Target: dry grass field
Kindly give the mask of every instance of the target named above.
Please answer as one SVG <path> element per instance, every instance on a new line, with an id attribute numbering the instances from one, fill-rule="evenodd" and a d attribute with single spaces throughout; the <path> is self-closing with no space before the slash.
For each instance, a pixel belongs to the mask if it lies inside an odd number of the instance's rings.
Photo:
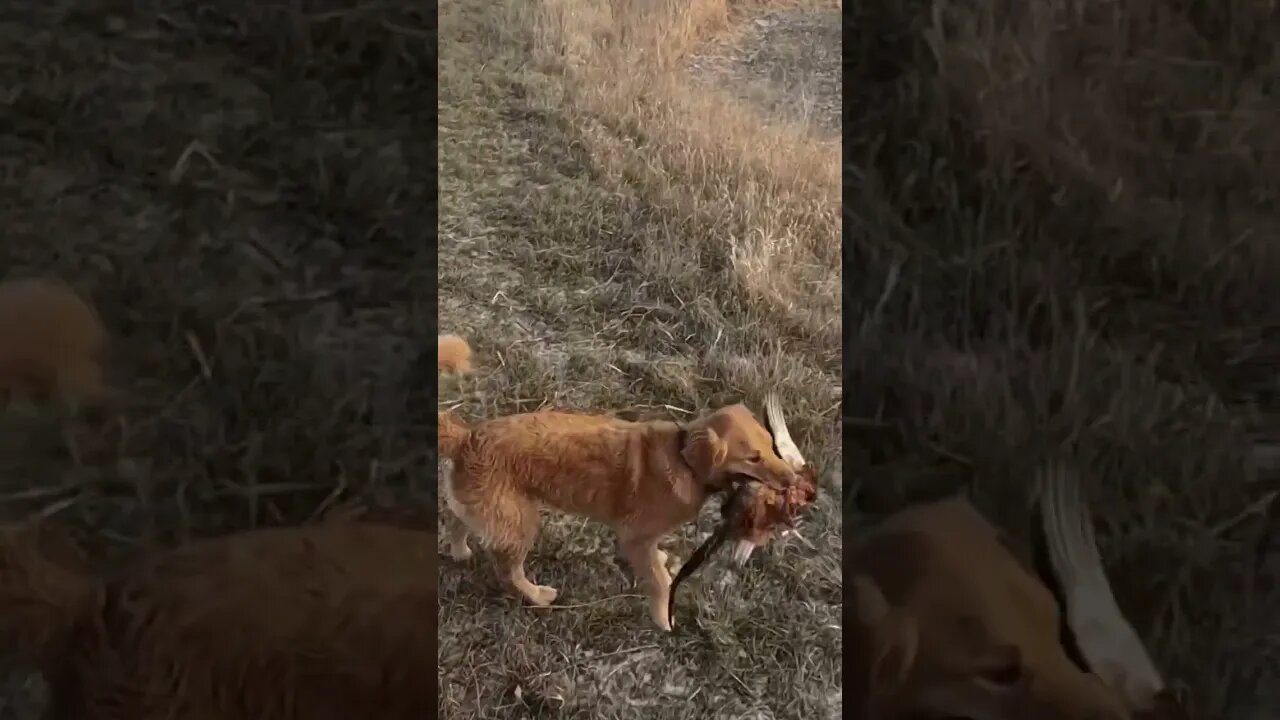
<path id="1" fill-rule="evenodd" d="M 744 400 L 758 409 L 767 389 L 781 392 L 796 436 L 829 481 L 799 540 L 762 553 L 731 584 L 728 567 L 711 565 L 681 591 L 682 626 L 671 636 L 653 629 L 638 593 L 614 564 L 612 537 L 600 527 L 550 514 L 529 564 L 532 576 L 562 591 L 553 610 L 525 608 L 500 589 L 484 552 L 464 563 L 441 561 L 440 712 L 449 719 L 524 717 L 637 718 L 824 718 L 840 716 L 840 463 L 839 152 L 829 129 L 833 117 L 780 116 L 732 88 L 717 88 L 689 67 L 705 44 L 779 9 L 720 0 L 498 0 L 449 0 L 440 6 L 440 328 L 470 337 L 476 351 L 476 378 L 441 384 L 441 403 L 475 419 L 547 406 L 610 410 L 678 420 L 726 402 Z M 716 520 L 710 508 L 701 522 L 672 539 L 669 549 L 684 558 Z M 791 3 L 790 12 L 834 12 L 832 2 Z M 837 77 L 838 45 L 826 48 L 826 79 Z"/>
<path id="2" fill-rule="evenodd" d="M 852 0 L 846 4 L 845 199 L 845 468 L 859 483 L 846 494 L 857 520 L 963 486 L 1016 537 L 1027 529 L 1030 472 L 1048 455 L 1068 455 L 1084 471 L 1117 594 L 1176 686 L 1189 690 L 1199 717 L 1256 720 L 1280 716 L 1280 556 L 1269 542 L 1280 529 L 1264 512 L 1277 487 L 1276 440 L 1280 435 L 1280 158 L 1279 14 L 1272 2 L 1143 0 L 1137 2 L 1001 3 Z"/>
<path id="3" fill-rule="evenodd" d="M 3 208 L 0 277 L 53 273 L 91 296 L 113 333 L 108 370 L 121 402 L 78 428 L 79 462 L 72 458 L 52 415 L 16 405 L 0 411 L 0 520 L 40 513 L 75 529 L 89 552 L 106 560 L 143 546 L 256 525 L 305 521 L 342 502 L 413 497 L 433 484 L 430 424 L 434 256 L 429 245 L 432 214 L 433 35 L 427 6 L 413 1 L 366 5 L 320 0 L 292 3 L 91 0 L 10 5 L 0 16 L 0 202 Z M 0 719 L 38 718 L 39 683 L 16 676 L 0 689 Z"/>

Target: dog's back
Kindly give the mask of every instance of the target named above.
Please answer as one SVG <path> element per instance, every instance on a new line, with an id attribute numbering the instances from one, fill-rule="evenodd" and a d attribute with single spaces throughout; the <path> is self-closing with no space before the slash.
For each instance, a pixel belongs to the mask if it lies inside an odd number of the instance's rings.
<path id="1" fill-rule="evenodd" d="M 634 423 L 606 415 L 551 411 L 538 412 L 497 418 L 472 426 L 466 447 L 460 453 L 455 491 L 460 495 L 485 495 L 515 493 L 539 502 L 605 522 L 614 521 L 632 502 L 644 502 L 634 495 L 642 491 L 640 474 L 651 475 L 668 455 L 673 458 L 665 469 L 674 476 L 688 469 L 676 462 L 675 424 L 669 423 L 670 447 L 666 454 L 654 445 L 662 442 L 661 433 L 654 430 L 660 423 Z"/>
<path id="2" fill-rule="evenodd" d="M 433 712 L 434 687 L 425 681 L 435 664 L 436 608 L 435 533 L 336 519 L 323 525 L 262 530 L 199 542 L 141 560 L 106 582 L 101 613 L 85 623 L 72 661 L 54 691 L 64 716 L 98 720 L 133 720 L 152 716 L 217 717 L 226 720 L 339 720 L 371 714 L 390 720 L 426 718 Z"/>

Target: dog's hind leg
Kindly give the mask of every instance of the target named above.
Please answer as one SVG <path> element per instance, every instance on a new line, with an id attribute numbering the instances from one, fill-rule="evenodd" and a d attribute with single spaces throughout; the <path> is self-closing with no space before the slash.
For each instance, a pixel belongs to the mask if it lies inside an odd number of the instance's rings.
<path id="1" fill-rule="evenodd" d="M 536 606 L 549 606 L 559 594 L 555 588 L 535 584 L 527 577 L 524 566 L 525 560 L 536 540 L 539 528 L 539 518 L 537 505 L 524 498 L 508 496 L 496 500 L 485 509 L 486 540 L 497 558 L 500 578 Z"/>
<path id="2" fill-rule="evenodd" d="M 506 492 L 494 492 L 470 485 L 459 495 L 455 471 L 447 474 L 442 485 L 448 505 L 457 523 L 449 525 L 446 540 L 455 559 L 464 559 L 471 556 L 470 548 L 465 545 L 468 532 L 477 535 L 494 554 L 498 562 L 499 579 L 510 586 L 536 606 L 550 605 L 559 594 L 555 588 L 535 584 L 525 575 L 524 562 L 537 537 L 539 528 L 538 504 L 529 499 Z M 463 476 L 464 483 L 471 478 Z"/>
<path id="3" fill-rule="evenodd" d="M 558 597 L 558 590 L 552 587 L 534 584 L 527 576 L 524 567 L 524 561 L 528 551 L 512 550 L 500 550 L 495 547 L 495 552 L 499 559 L 499 568 L 504 580 L 533 604 L 539 606 L 548 606 Z"/>
<path id="4" fill-rule="evenodd" d="M 445 543 L 451 557 L 456 561 L 464 561 L 472 557 L 472 551 L 468 544 L 469 532 L 465 509 L 455 496 L 453 486 L 454 469 L 451 462 L 445 462 L 440 469 L 441 487 L 444 493 L 449 512 L 445 518 Z"/>

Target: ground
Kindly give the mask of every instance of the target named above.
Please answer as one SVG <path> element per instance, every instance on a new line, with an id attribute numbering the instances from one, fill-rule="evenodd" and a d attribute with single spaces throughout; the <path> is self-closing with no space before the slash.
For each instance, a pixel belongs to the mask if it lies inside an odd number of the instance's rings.
<path id="1" fill-rule="evenodd" d="M 845 468 L 858 482 L 847 494 L 857 522 L 908 501 L 964 488 L 1017 539 L 1027 528 L 1031 473 L 1051 456 L 1064 456 L 1080 469 L 1093 503 L 1101 548 L 1118 596 L 1175 688 L 1186 690 L 1199 717 L 1259 720 L 1280 714 L 1280 587 L 1273 539 L 1280 524 L 1264 512 L 1278 485 L 1274 440 L 1280 436 L 1280 306 L 1275 301 L 1279 273 L 1280 103 L 1273 78 L 1279 15 L 1251 2 L 1054 3 L 990 4 L 862 0 L 846 4 L 844 146 L 846 159 L 845 232 Z"/>
<path id="2" fill-rule="evenodd" d="M 306 520 L 334 504 L 365 495 L 407 496 L 433 486 L 430 416 L 434 313 L 431 188 L 434 55 L 426 5 L 414 2 L 354 6 L 349 3 L 157 2 L 88 1 L 11 6 L 0 20 L 0 103 L 0 202 L 5 206 L 0 275 L 54 274 L 91 296 L 113 334 L 108 366 L 120 403 L 80 427 L 81 462 L 73 461 L 50 415 L 11 408 L 0 416 L 0 512 L 5 520 L 38 511 L 77 530 L 90 554 L 107 558 L 140 546 L 247 526 Z M 39 684 L 16 677 L 11 694 L 0 693 L 0 718 L 34 718 Z"/>
<path id="3" fill-rule="evenodd" d="M 678 630 L 669 636 L 652 626 L 639 593 L 613 563 L 613 540 L 606 531 L 580 520 L 550 513 L 529 564 L 530 576 L 562 591 L 555 608 L 526 608 L 503 592 L 483 551 L 464 564 L 445 560 L 441 569 L 440 672 L 441 715 L 455 719 L 543 716 L 594 718 L 781 718 L 840 717 L 840 454 L 838 424 L 840 353 L 839 281 L 838 38 L 834 2 L 801 2 L 784 14 L 769 6 L 728 8 L 724 2 L 495 2 L 456 0 L 440 7 L 440 327 L 468 337 L 476 349 L 476 377 L 441 385 L 441 404 L 473 419 L 549 406 L 605 410 L 681 420 L 726 402 L 746 401 L 758 410 L 768 389 L 780 391 L 796 438 L 823 471 L 822 499 L 802 527 L 804 540 L 779 545 L 736 574 L 710 565 L 681 591 Z M 824 45 L 799 85 L 757 76 L 737 58 L 762 21 L 801 30 L 794 38 L 780 33 L 761 46 L 780 56 L 799 56 L 795 45 L 816 19 Z M 709 507 L 700 522 L 671 538 L 667 548 L 682 559 L 712 529 L 718 513 Z M 780 96 L 810 88 L 823 93 L 808 116 L 777 115 Z M 722 82 L 695 67 L 709 51 L 725 56 Z"/>

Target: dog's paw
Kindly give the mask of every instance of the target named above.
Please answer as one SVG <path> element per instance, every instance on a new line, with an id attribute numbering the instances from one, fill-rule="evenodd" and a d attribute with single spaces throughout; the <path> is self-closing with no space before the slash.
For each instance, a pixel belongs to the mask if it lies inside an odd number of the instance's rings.
<path id="1" fill-rule="evenodd" d="M 449 551 L 450 556 L 453 560 L 461 562 L 466 561 L 473 557 L 473 551 L 465 543 L 456 545 L 450 546 Z"/>
<path id="2" fill-rule="evenodd" d="M 653 621 L 658 627 L 660 629 L 666 632 L 672 632 L 672 627 L 668 618 L 665 612 L 664 612 L 659 615 L 658 613 L 653 613 Z"/>
<path id="3" fill-rule="evenodd" d="M 554 602 L 558 595 L 558 590 L 548 586 L 534 585 L 528 599 L 534 604 L 540 606 L 548 606 Z"/>

